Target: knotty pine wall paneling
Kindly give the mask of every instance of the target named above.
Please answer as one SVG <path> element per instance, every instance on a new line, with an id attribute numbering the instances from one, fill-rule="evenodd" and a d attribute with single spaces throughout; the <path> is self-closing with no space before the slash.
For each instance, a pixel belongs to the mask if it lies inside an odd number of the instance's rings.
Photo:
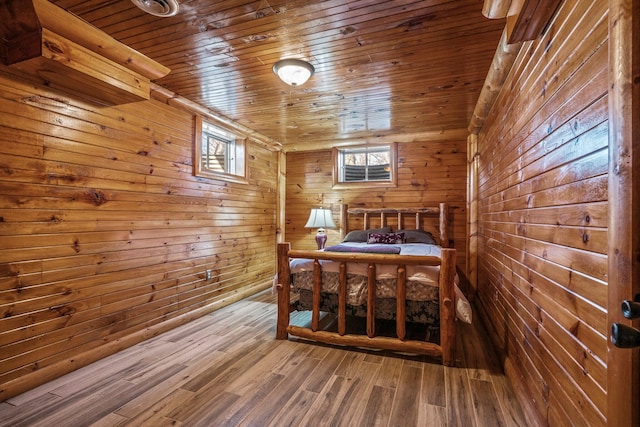
<path id="1" fill-rule="evenodd" d="M 564 1 L 550 26 L 539 40 L 524 44 L 491 113 L 478 137 L 479 161 L 479 208 L 478 304 L 500 354 L 533 424 L 540 420 L 552 426 L 578 425 L 597 426 L 606 424 L 607 280 L 607 182 L 608 160 L 607 40 L 608 36 L 607 1 Z"/>
<path id="2" fill-rule="evenodd" d="M 285 240 L 291 243 L 294 249 L 316 249 L 314 237 L 317 230 L 304 228 L 310 209 L 314 207 L 332 208 L 334 221 L 339 225 L 341 202 L 354 207 L 378 207 L 383 206 L 398 207 L 437 206 L 442 201 L 450 204 L 451 239 L 457 251 L 459 274 L 465 269 L 466 210 L 466 139 L 446 141 L 431 141 L 398 143 L 398 178 L 397 187 L 357 187 L 345 189 L 334 189 L 332 183 L 332 150 L 293 152 L 286 153 L 286 203 Z M 327 230 L 328 239 L 327 245 L 337 244 L 340 240 L 340 230 Z M 425 226 L 437 236 L 437 217 L 425 219 Z M 405 218 L 405 228 L 415 228 L 415 218 Z M 372 226 L 379 227 L 379 217 L 371 218 Z M 389 226 L 398 227 L 390 218 Z M 363 226 L 352 222 L 355 229 Z"/>
<path id="3" fill-rule="evenodd" d="M 149 336 L 158 333 L 161 325 L 180 323 L 226 302 L 268 286 L 274 274 L 275 222 L 278 154 L 247 141 L 248 184 L 244 185 L 194 177 L 192 171 L 193 115 L 152 100 L 111 107 L 97 107 L 16 79 L 0 69 L 0 400 Z M 213 277 L 207 281 L 205 270 L 210 269 Z"/>

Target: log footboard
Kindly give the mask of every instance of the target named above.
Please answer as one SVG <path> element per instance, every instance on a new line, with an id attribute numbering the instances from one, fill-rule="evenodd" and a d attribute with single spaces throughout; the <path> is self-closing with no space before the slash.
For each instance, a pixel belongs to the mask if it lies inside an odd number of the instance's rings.
<path id="1" fill-rule="evenodd" d="M 441 257 L 423 256 L 351 253 L 342 253 L 302 250 L 290 250 L 290 243 L 279 243 L 277 248 L 278 266 L 278 282 L 276 286 L 278 295 L 278 311 L 276 339 L 286 339 L 290 335 L 325 343 L 423 354 L 434 357 L 441 357 L 443 365 L 452 366 L 455 360 L 455 268 L 455 249 L 442 248 Z M 406 291 L 406 266 L 415 264 L 430 265 L 440 265 L 439 290 L 440 344 L 406 339 L 405 309 Z M 376 264 L 393 264 L 398 266 L 397 285 L 396 338 L 376 336 L 375 329 L 375 275 Z M 368 263 L 368 293 L 366 323 L 366 335 L 346 334 L 346 262 Z M 314 277 L 311 327 L 290 326 L 291 300 L 291 281 L 290 258 L 304 258 L 314 260 Z M 332 260 L 340 263 L 340 279 L 338 291 L 338 332 L 319 330 L 321 277 L 319 260 Z"/>

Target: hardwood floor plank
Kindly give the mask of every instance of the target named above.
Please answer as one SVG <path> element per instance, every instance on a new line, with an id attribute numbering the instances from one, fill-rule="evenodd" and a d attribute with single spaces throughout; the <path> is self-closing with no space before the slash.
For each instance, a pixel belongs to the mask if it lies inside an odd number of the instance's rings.
<path id="1" fill-rule="evenodd" d="M 473 351 L 482 351 L 485 357 L 486 365 L 482 370 L 480 376 L 477 367 L 474 373 L 477 379 L 487 378 L 491 381 L 496 397 L 496 401 L 500 406 L 506 425 L 517 427 L 523 427 L 527 425 L 524 415 L 520 406 L 515 399 L 514 392 L 510 383 L 504 374 L 497 356 L 493 348 L 483 344 L 491 341 L 487 331 L 482 321 L 479 319 L 472 325 L 466 325 L 466 328 L 461 331 L 464 335 L 469 337 L 479 344 L 473 347 Z M 472 331 L 467 331 L 469 326 L 473 326 Z M 472 357 L 468 350 L 465 353 Z"/>
<path id="2" fill-rule="evenodd" d="M 244 346 L 243 350 L 239 354 L 243 356 L 238 358 L 238 354 L 227 354 L 220 361 L 217 365 L 203 372 L 185 384 L 182 388 L 191 391 L 196 392 L 205 387 L 210 385 L 215 380 L 217 385 L 234 379 L 237 372 L 242 372 L 243 367 L 249 367 L 260 360 L 263 355 L 255 352 L 256 348 L 262 343 L 254 342 Z"/>
<path id="3" fill-rule="evenodd" d="M 219 413 L 206 418 L 205 421 L 210 425 L 223 426 L 235 426 L 239 425 L 241 421 L 247 417 L 253 408 L 261 405 L 267 395 L 280 387 L 285 377 L 284 375 L 269 373 L 260 377 L 260 380 L 251 380 L 252 387 L 243 391 L 244 393 L 234 402 Z M 246 376 L 252 376 L 248 372 Z"/>
<path id="4" fill-rule="evenodd" d="M 168 418 L 162 417 L 158 417 L 160 418 L 155 419 L 151 425 L 154 427 L 179 427 L 186 426 L 186 425 L 180 422 Z"/>
<path id="5" fill-rule="evenodd" d="M 255 406 L 247 416 L 238 426 L 263 426 L 269 424 L 280 410 L 296 393 L 308 376 L 317 365 L 317 361 L 313 359 L 306 359 L 295 365 L 291 365 L 286 380 L 282 381 L 282 386 L 275 389 L 265 396 L 259 405 Z"/>
<path id="6" fill-rule="evenodd" d="M 182 389 L 181 387 L 192 378 L 199 375 L 211 366 L 215 366 L 218 361 L 222 359 L 224 353 L 213 352 L 209 354 L 203 354 L 199 356 L 199 362 L 191 365 L 182 371 L 160 383 L 143 394 L 131 400 L 116 410 L 116 413 L 128 418 L 135 418 L 137 415 L 145 412 L 151 408 L 155 408 L 159 402 L 163 402 L 166 397 L 171 395 L 176 391 L 186 391 L 181 396 L 192 396 L 194 393 Z"/>
<path id="7" fill-rule="evenodd" d="M 339 412 L 335 414 L 331 421 L 331 425 L 341 426 L 349 424 L 355 420 L 362 418 L 365 406 L 364 404 L 371 393 L 376 372 L 379 368 L 380 364 L 367 362 L 363 361 L 357 368 L 356 372 L 349 372 L 347 379 L 349 383 L 349 388 L 341 403 L 341 408 Z"/>
<path id="8" fill-rule="evenodd" d="M 129 419 L 114 413 L 111 413 L 106 416 L 89 425 L 88 427 L 118 427 L 128 425 Z"/>
<path id="9" fill-rule="evenodd" d="M 498 427 L 503 427 L 506 425 L 502 411 L 497 401 L 493 387 L 491 383 L 486 381 L 474 379 L 469 379 L 474 411 L 478 426 L 491 425 Z"/>
<path id="10" fill-rule="evenodd" d="M 460 345 L 455 367 L 446 367 L 421 357 L 332 346 L 296 340 L 275 340 L 275 297 L 268 292 L 263 292 L 94 363 L 0 404 L 0 427 L 41 426 L 73 427 L 162 426 L 186 427 L 209 426 L 391 426 L 415 427 L 488 425 L 526 426 L 522 412 L 491 348 L 486 345 L 491 341 L 476 324 L 460 328 Z"/>
<path id="11" fill-rule="evenodd" d="M 400 376 L 400 381 L 397 389 L 389 424 L 389 426 L 413 426 L 418 425 L 418 421 L 420 392 L 422 383 L 422 371 L 421 367 L 410 366 L 404 363 Z"/>
<path id="12" fill-rule="evenodd" d="M 171 390 L 171 392 L 156 400 L 154 404 L 143 410 L 134 416 L 128 419 L 131 421 L 123 425 L 149 426 L 162 425 L 168 420 L 170 420 L 178 425 L 182 424 L 178 421 L 167 418 L 167 415 L 188 400 L 193 397 L 194 393 L 180 388 Z"/>
<path id="13" fill-rule="evenodd" d="M 169 418 L 181 421 L 185 421 L 192 413 L 197 412 L 206 407 L 220 394 L 225 392 L 225 387 L 250 366 L 257 362 L 262 356 L 261 354 L 249 353 L 245 357 L 235 358 L 232 356 L 227 356 L 227 360 L 213 369 L 206 371 L 201 375 L 186 383 L 182 388 L 186 390 L 194 392 L 194 396 L 168 414 Z"/>
<path id="14" fill-rule="evenodd" d="M 325 344 L 321 343 L 314 342 L 312 347 L 309 352 L 309 357 L 320 359 L 324 359 L 328 354 L 332 353 L 332 349 L 336 348 Z M 309 344 L 311 343 L 306 343 Z"/>
<path id="15" fill-rule="evenodd" d="M 81 392 L 73 394 L 66 402 L 64 406 L 40 419 L 34 426 L 46 426 L 70 424 L 75 425 L 90 424 L 115 411 L 127 402 L 146 392 L 155 386 L 162 383 L 167 379 L 186 369 L 184 365 L 174 365 L 158 373 L 155 377 L 149 378 L 137 384 L 122 379 L 115 381 L 103 382 L 99 388 L 93 387 L 85 388 Z M 105 399 L 103 395 L 109 395 L 110 399 Z"/>
<path id="16" fill-rule="evenodd" d="M 444 368 L 442 365 L 438 365 L 431 363 L 425 363 L 423 367 L 422 388 L 422 400 L 431 405 L 446 407 L 445 378 Z"/>
<path id="17" fill-rule="evenodd" d="M 346 350 L 334 349 L 334 351 L 329 351 L 319 363 L 316 368 L 305 382 L 304 386 L 306 390 L 317 393 L 321 391 L 331 377 L 335 372 L 338 366 L 340 366 L 348 352 Z"/>
<path id="18" fill-rule="evenodd" d="M 432 427 L 448 427 L 447 412 L 446 407 L 428 404 L 421 400 L 420 412 L 418 420 L 419 426 Z M 493 426 L 490 423 L 489 426 Z"/>
<path id="19" fill-rule="evenodd" d="M 277 349 L 264 355 L 253 364 L 247 367 L 245 371 L 241 372 L 225 386 L 225 391 L 244 396 L 249 395 L 254 392 L 257 388 L 261 387 L 265 380 L 271 376 L 276 376 L 282 379 L 286 377 L 286 374 L 290 373 L 290 364 L 289 367 L 289 372 L 275 369 L 276 363 L 283 359 L 286 360 L 288 355 L 287 346 L 279 346 Z"/>
<path id="20" fill-rule="evenodd" d="M 340 364 L 336 369 L 335 375 L 344 377 L 348 377 L 350 372 L 354 371 L 360 363 L 363 363 L 364 358 L 366 355 L 366 353 L 362 351 L 357 350 L 355 351 L 348 351 Z"/>
<path id="21" fill-rule="evenodd" d="M 403 359 L 393 356 L 385 357 L 379 370 L 377 375 L 375 384 L 378 386 L 395 390 L 400 380 L 400 374 L 403 364 Z"/>
<path id="22" fill-rule="evenodd" d="M 217 423 L 221 414 L 224 414 L 229 408 L 234 406 L 239 400 L 241 397 L 233 393 L 224 392 L 211 395 L 210 394 L 206 405 L 199 405 L 195 410 L 190 412 L 187 418 L 180 420 L 185 425 L 222 425 Z M 176 419 L 171 415 L 174 413 L 167 415 L 167 418 Z"/>
<path id="23" fill-rule="evenodd" d="M 467 371 L 463 369 L 444 367 L 445 375 L 446 401 L 448 426 L 471 427 L 476 425 L 471 398 L 471 393 Z"/>
<path id="24" fill-rule="evenodd" d="M 428 359 L 426 356 L 420 355 L 405 355 L 403 358 L 403 365 L 416 367 L 421 368 L 424 363 L 428 360 L 432 359 Z M 440 363 L 439 359 L 434 363 Z"/>
<path id="25" fill-rule="evenodd" d="M 278 412 L 269 425 L 270 427 L 293 426 L 301 425 L 306 416 L 312 404 L 317 398 L 318 394 L 307 390 L 299 390 L 282 409 Z"/>
<path id="26" fill-rule="evenodd" d="M 284 343 L 280 346 L 284 356 L 274 360 L 274 363 L 271 368 L 272 371 L 277 373 L 286 374 L 290 373 L 291 367 L 296 365 L 308 359 L 312 359 L 318 362 L 320 360 L 309 357 L 310 352 L 314 346 L 295 342 L 290 341 Z"/>
<path id="27" fill-rule="evenodd" d="M 126 401 L 124 396 L 129 395 L 135 389 L 135 385 L 122 380 L 119 380 L 114 383 L 108 384 L 107 391 L 114 396 L 110 399 L 105 399 L 98 393 L 93 393 L 81 399 L 76 399 L 73 405 L 67 405 L 63 408 L 61 408 L 52 413 L 44 414 L 36 421 L 30 424 L 31 427 L 47 427 L 59 425 L 75 425 L 90 424 L 97 421 L 110 413 L 114 411 Z"/>
<path id="28" fill-rule="evenodd" d="M 301 426 L 315 427 L 321 425 L 329 425 L 335 414 L 340 411 L 340 404 L 348 389 L 348 381 L 344 376 L 333 375 L 319 394 L 307 413 L 307 417 L 302 421 Z"/>
<path id="29" fill-rule="evenodd" d="M 40 394 L 38 398 L 26 401 L 17 406 L 7 404 L 3 404 L 0 408 L 0 425 L 7 426 L 27 426 L 34 422 L 47 413 L 51 407 L 55 407 L 64 399 L 49 393 Z M 23 402 L 24 399 L 17 399 Z"/>
<path id="30" fill-rule="evenodd" d="M 508 379 L 502 374 L 494 372 L 492 375 L 492 381 L 496 394 L 496 398 L 504 416 L 506 425 L 513 427 L 526 427 L 527 425 L 522 409 L 517 401 L 516 401 L 513 389 Z"/>
<path id="31" fill-rule="evenodd" d="M 391 413 L 392 405 L 394 398 L 395 390 L 390 388 L 386 388 L 378 385 L 374 385 L 368 400 L 362 417 L 359 424 L 360 427 L 381 427 L 388 426 Z"/>
<path id="32" fill-rule="evenodd" d="M 390 352 L 382 351 L 370 351 L 365 355 L 364 360 L 364 361 L 372 363 L 377 363 L 381 364 L 389 354 L 392 354 Z"/>
<path id="33" fill-rule="evenodd" d="M 464 365 L 468 372 L 469 378 L 487 381 L 490 379 L 490 366 L 487 355 L 481 342 L 478 335 L 480 326 L 474 325 L 470 325 L 459 322 L 458 329 L 460 337 L 464 336 L 469 338 L 460 340 L 462 345 L 458 347 L 458 351 L 463 353 L 464 361 Z M 474 333 L 466 329 L 474 329 Z"/>

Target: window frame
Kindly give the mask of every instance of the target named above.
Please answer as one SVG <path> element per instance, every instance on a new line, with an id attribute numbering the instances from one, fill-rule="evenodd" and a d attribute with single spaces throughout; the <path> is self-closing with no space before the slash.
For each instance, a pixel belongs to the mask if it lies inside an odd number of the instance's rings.
<path id="1" fill-rule="evenodd" d="M 397 187 L 397 174 L 398 170 L 397 163 L 397 143 L 394 143 L 374 145 L 370 144 L 349 146 L 335 147 L 332 150 L 333 176 L 333 188 L 361 188 L 365 187 L 369 188 L 382 187 Z M 390 180 L 340 181 L 340 166 L 342 153 L 347 150 L 366 148 L 379 148 L 385 146 L 389 148 L 390 176 Z"/>
<path id="2" fill-rule="evenodd" d="M 220 126 L 212 120 L 195 115 L 194 128 L 194 150 L 193 161 L 194 175 L 200 177 L 247 184 L 246 175 L 246 138 L 242 138 L 236 133 L 230 131 L 224 127 Z M 205 123 L 220 131 L 220 136 L 229 136 L 228 142 L 233 142 L 235 150 L 235 156 L 234 165 L 235 173 L 221 172 L 208 169 L 203 167 L 202 157 L 203 143 L 203 124 Z M 225 154 L 225 163 L 230 159 Z M 225 164 L 225 170 L 229 169 Z"/>

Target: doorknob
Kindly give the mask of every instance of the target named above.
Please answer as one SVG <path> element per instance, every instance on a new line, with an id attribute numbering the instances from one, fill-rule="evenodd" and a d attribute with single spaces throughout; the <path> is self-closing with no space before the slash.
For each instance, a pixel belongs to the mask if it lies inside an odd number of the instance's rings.
<path id="1" fill-rule="evenodd" d="M 629 348 L 640 347 L 640 330 L 626 325 L 617 323 L 613 323 L 612 326 L 611 340 L 614 345 L 619 348 Z"/>
<path id="2" fill-rule="evenodd" d="M 622 303 L 621 309 L 624 317 L 628 319 L 633 319 L 640 318 L 640 294 L 636 294 L 633 301 L 625 300 Z"/>
<path id="3" fill-rule="evenodd" d="M 633 319 L 640 318 L 640 302 L 624 300 L 621 308 L 623 316 L 628 319 Z"/>
<path id="4" fill-rule="evenodd" d="M 640 347 L 640 330 L 633 327 L 618 323 L 613 323 L 611 333 L 611 341 L 616 347 L 623 348 L 629 348 Z M 640 294 L 636 294 L 634 297 L 634 301 L 624 300 L 622 303 L 621 310 L 624 317 L 628 319 L 633 319 L 640 318 Z"/>

